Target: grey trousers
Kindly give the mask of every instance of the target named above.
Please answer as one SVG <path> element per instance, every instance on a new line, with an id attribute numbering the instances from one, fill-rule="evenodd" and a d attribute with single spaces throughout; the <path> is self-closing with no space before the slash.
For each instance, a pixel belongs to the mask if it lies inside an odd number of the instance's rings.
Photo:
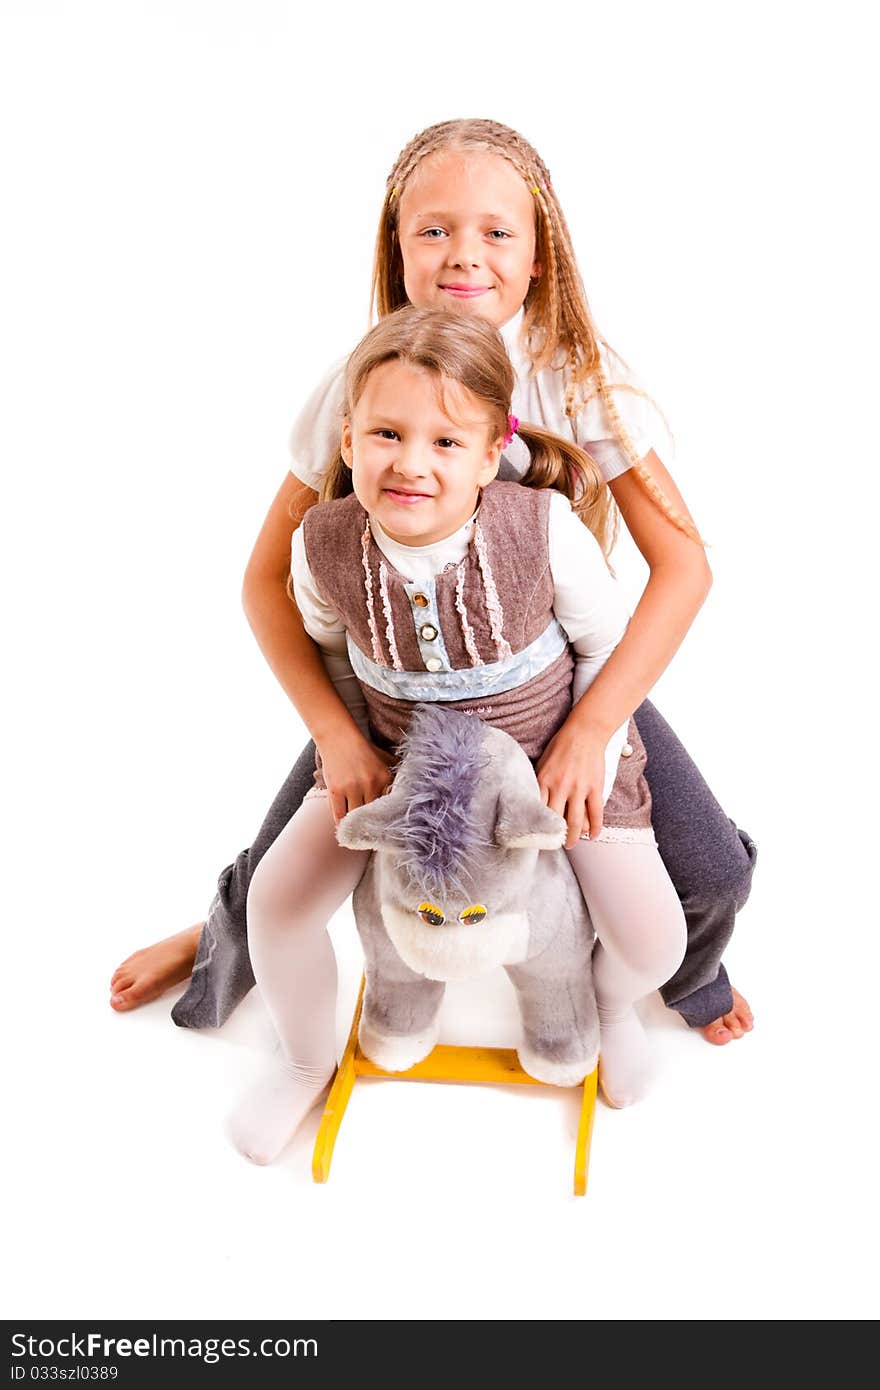
<path id="1" fill-rule="evenodd" d="M 681 900 L 687 921 L 688 943 L 685 959 L 674 977 L 660 990 L 665 1002 L 696 1028 L 726 1013 L 732 1006 L 731 987 L 721 958 L 732 934 L 735 916 L 748 898 L 756 855 L 756 845 L 724 813 L 675 734 L 649 701 L 645 701 L 634 715 L 647 752 L 646 774 L 653 800 L 653 826 L 662 859 Z M 173 1021 L 181 1027 L 220 1027 L 254 984 L 247 943 L 246 900 L 251 876 L 263 855 L 299 807 L 313 780 L 315 749 L 311 742 L 303 751 L 275 799 L 253 844 L 223 870 L 200 940 L 190 986 L 171 1011 Z"/>

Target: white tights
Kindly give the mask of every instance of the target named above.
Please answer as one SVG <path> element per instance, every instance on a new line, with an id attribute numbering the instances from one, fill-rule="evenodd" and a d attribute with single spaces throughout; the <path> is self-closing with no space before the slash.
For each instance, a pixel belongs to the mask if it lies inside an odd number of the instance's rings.
<path id="1" fill-rule="evenodd" d="M 589 910 L 598 939 L 593 955 L 593 976 L 600 1022 L 599 1078 L 606 1100 L 616 1108 L 631 1104 L 646 1093 L 651 1073 L 646 1039 L 633 1005 L 673 976 L 684 956 L 687 940 L 684 911 L 655 845 L 646 842 L 580 841 L 568 853 Z"/>
<path id="2" fill-rule="evenodd" d="M 338 845 L 328 798 L 307 798 L 264 856 L 253 875 L 247 899 L 248 941 L 254 975 L 280 1041 L 280 1052 L 262 1081 L 244 1095 L 230 1118 L 230 1133 L 237 1147 L 257 1163 L 270 1163 L 289 1142 L 304 1117 L 325 1091 L 336 1067 L 335 1013 L 337 973 L 335 956 L 326 925 L 361 879 L 369 854 Z"/>
<path id="3" fill-rule="evenodd" d="M 307 799 L 260 862 L 254 874 L 247 902 L 249 949 L 255 977 L 278 1035 L 281 1049 L 266 1077 L 243 1097 L 230 1119 L 230 1132 L 237 1147 L 257 1163 L 269 1163 L 282 1151 L 332 1078 L 336 1063 L 335 1027 L 336 961 L 326 925 L 362 877 L 368 854 L 338 845 L 328 799 Z M 627 1105 L 643 1095 L 649 1074 L 646 1043 L 632 1004 L 674 975 L 686 946 L 685 916 L 654 845 L 582 841 L 569 852 L 599 939 L 594 954 L 594 976 L 601 1029 L 600 1079 L 607 1099 L 615 1106 Z"/>

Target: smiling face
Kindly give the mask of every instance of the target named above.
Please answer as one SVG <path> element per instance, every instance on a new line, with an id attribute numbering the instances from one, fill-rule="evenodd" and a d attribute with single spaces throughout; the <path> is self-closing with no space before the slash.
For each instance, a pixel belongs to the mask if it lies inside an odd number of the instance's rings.
<path id="1" fill-rule="evenodd" d="M 521 309 L 532 279 L 541 273 L 535 258 L 535 212 L 533 195 L 511 164 L 505 158 L 487 152 L 444 150 L 425 157 L 406 184 L 400 199 L 398 231 L 407 297 L 414 306 L 456 308 L 482 316 L 497 328 L 508 322 Z"/>
<path id="2" fill-rule="evenodd" d="M 486 405 L 460 384 L 395 358 L 372 370 L 342 434 L 342 456 L 352 471 L 353 489 L 365 510 L 377 519 L 388 535 L 404 545 L 424 546 L 449 537 L 472 516 L 481 489 L 496 475 L 504 439 L 493 438 Z"/>

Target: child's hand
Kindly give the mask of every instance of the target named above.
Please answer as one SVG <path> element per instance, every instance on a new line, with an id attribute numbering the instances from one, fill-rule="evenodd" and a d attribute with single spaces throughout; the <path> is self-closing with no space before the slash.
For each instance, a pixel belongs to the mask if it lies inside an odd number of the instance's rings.
<path id="1" fill-rule="evenodd" d="M 598 837 L 603 825 L 603 793 L 605 773 L 605 748 L 601 741 L 572 726 L 570 719 L 560 729 L 546 747 L 537 765 L 537 776 L 544 803 L 563 817 L 569 826 L 564 848 L 571 849 L 582 835 L 588 834 L 592 840 Z"/>
<path id="2" fill-rule="evenodd" d="M 336 736 L 325 746 L 320 748 L 323 776 L 328 789 L 331 810 L 336 824 L 350 810 L 373 801 L 382 795 L 392 782 L 391 767 L 394 761 L 393 756 L 372 744 L 359 731 L 352 729 L 351 733 Z"/>

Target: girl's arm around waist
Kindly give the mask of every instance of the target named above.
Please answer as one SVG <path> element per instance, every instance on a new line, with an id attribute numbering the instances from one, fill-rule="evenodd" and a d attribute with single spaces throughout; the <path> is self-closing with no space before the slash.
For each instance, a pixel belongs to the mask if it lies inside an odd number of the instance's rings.
<path id="1" fill-rule="evenodd" d="M 348 712 L 348 728 L 339 725 L 325 741 L 315 735 L 334 819 L 338 822 L 347 812 L 380 796 L 390 786 L 393 757 L 373 744 L 363 689 L 355 676 L 348 657 L 345 625 L 338 611 L 322 594 L 309 567 L 302 528 L 297 528 L 292 539 L 290 565 L 294 596 L 305 632 L 316 644 L 335 691 L 335 699 L 341 698 Z"/>
<path id="2" fill-rule="evenodd" d="M 572 695 L 575 702 L 585 697 L 626 632 L 629 613 L 622 591 L 610 573 L 598 542 L 560 494 L 552 494 L 548 522 L 548 551 L 554 591 L 553 610 L 574 648 L 575 666 Z M 581 738 L 573 728 L 571 716 L 548 744 L 537 765 L 538 780 L 544 802 L 568 821 L 567 848 L 571 848 L 582 833 L 598 834 L 602 824 L 604 803 L 612 789 L 626 732 L 626 721 L 603 737 Z"/>
<path id="3" fill-rule="evenodd" d="M 291 549 L 291 573 L 294 598 L 306 632 L 318 647 L 323 663 L 335 689 L 366 739 L 370 739 L 369 716 L 363 689 L 355 674 L 348 655 L 346 626 L 337 608 L 324 597 L 311 570 L 306 551 L 303 527 L 294 532 Z"/>
<path id="4" fill-rule="evenodd" d="M 676 652 L 710 590 L 713 577 L 703 547 L 679 529 L 646 492 L 635 475 L 629 470 L 608 484 L 628 528 L 650 569 L 648 580 L 623 637 L 569 718 L 583 735 L 592 729 L 599 740 L 605 739 L 641 704 Z M 691 521 L 690 515 L 676 485 L 653 450 L 642 460 L 675 509 Z"/>
<path id="5" fill-rule="evenodd" d="M 668 664 L 708 593 L 712 578 L 702 546 L 682 533 L 645 491 L 633 473 L 624 473 L 609 484 L 626 522 L 650 569 L 649 581 L 632 617 L 613 648 L 597 651 L 588 687 L 559 731 L 547 745 L 536 767 L 544 800 L 568 821 L 567 849 L 572 847 L 583 830 L 593 838 L 601 832 L 607 775 L 605 755 L 612 738 L 616 746 L 628 720 Z M 675 508 L 688 515 L 677 488 L 653 451 L 643 460 Z M 584 569 L 584 590 L 596 578 Z"/>
<path id="6" fill-rule="evenodd" d="M 246 616 L 264 657 L 319 746 L 351 728 L 352 718 L 329 678 L 320 651 L 306 631 L 301 616 L 288 591 L 292 536 L 310 507 L 318 500 L 317 494 L 291 473 L 287 473 L 264 521 L 245 572 L 242 599 Z"/>

